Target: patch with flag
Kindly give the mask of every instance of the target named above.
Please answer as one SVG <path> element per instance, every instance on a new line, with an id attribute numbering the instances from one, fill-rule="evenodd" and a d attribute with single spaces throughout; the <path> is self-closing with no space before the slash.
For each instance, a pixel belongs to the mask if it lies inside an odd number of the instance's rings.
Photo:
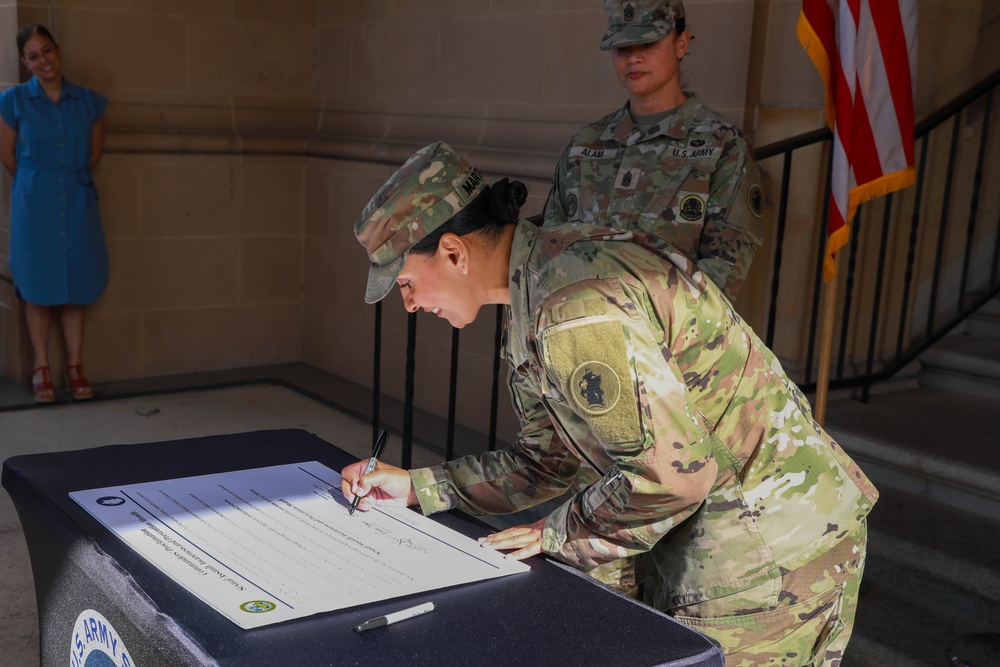
<path id="1" fill-rule="evenodd" d="M 915 180 L 913 95 L 916 58 L 917 0 L 803 0 L 797 30 L 800 41 L 824 79 L 826 88 L 826 122 L 833 132 L 831 195 L 823 280 L 829 280 L 835 274 L 834 253 L 849 241 L 851 221 L 859 204 L 913 184 Z"/>

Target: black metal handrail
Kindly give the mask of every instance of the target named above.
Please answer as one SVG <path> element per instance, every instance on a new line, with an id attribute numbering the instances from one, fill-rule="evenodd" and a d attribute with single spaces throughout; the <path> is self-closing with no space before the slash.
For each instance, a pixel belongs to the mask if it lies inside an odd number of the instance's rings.
<path id="1" fill-rule="evenodd" d="M 981 221 L 980 199 L 983 192 L 1000 190 L 1000 155 L 990 155 L 988 145 L 994 92 L 1000 81 L 1000 69 L 915 125 L 915 137 L 919 144 L 916 186 L 859 207 L 853 222 L 846 270 L 839 278 L 845 285 L 838 315 L 840 322 L 835 374 L 829 382 L 830 389 L 859 388 L 861 401 L 867 401 L 871 386 L 891 378 L 1000 292 L 1000 219 Z M 769 288 L 762 339 L 788 365 L 789 372 L 806 393 L 816 389 L 813 374 L 830 192 L 831 132 L 826 127 L 761 147 L 754 152 L 758 162 L 781 157 L 781 178 L 777 199 L 769 202 L 775 208 Z M 789 197 L 796 172 L 791 169 L 797 152 L 820 144 L 825 152 L 824 191 L 816 197 L 811 223 L 796 232 L 817 237 L 814 259 L 796 279 L 813 281 L 808 304 L 789 302 L 782 294 Z M 946 253 L 956 243 L 952 226 L 956 170 L 971 161 L 960 136 L 963 120 L 974 127 L 981 100 L 981 127 L 975 149 L 972 186 L 968 201 L 968 215 L 960 252 Z M 403 464 L 407 468 L 411 462 L 416 314 L 409 315 L 404 411 Z M 809 312 L 805 358 L 792 347 L 786 350 L 774 346 L 778 318 L 783 311 L 795 320 L 801 312 Z M 505 309 L 497 306 L 488 448 L 496 448 L 500 373 L 500 350 Z M 458 385 L 459 334 L 455 329 L 452 339 L 446 456 L 453 457 Z M 938 207 L 928 187 L 928 173 L 937 174 L 941 149 L 932 145 L 938 129 L 952 122 L 943 174 L 930 180 L 944 180 Z M 973 281 L 974 242 L 991 233 L 996 235 L 987 280 Z M 376 308 L 374 437 L 378 423 L 381 310 Z M 925 327 L 916 322 L 917 294 L 921 280 L 930 284 Z M 960 261 L 958 289 L 946 290 L 946 268 L 956 261 Z M 860 248 L 878 248 L 874 269 L 866 265 Z M 904 248 L 892 248 L 892 230 L 907 236 Z M 933 254 L 933 269 L 928 276 L 919 261 Z M 902 282 L 902 291 L 895 299 L 891 289 Z M 991 190 L 983 190 L 987 174 Z M 863 370 L 849 372 L 848 363 Z M 894 324 L 894 336 L 887 329 Z"/>

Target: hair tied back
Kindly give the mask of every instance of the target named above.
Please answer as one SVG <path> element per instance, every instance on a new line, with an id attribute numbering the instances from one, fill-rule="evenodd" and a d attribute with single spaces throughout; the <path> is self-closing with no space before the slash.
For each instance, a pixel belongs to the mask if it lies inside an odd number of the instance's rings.
<path id="1" fill-rule="evenodd" d="M 491 212 L 496 218 L 504 223 L 511 223 L 516 221 L 519 216 L 520 209 L 526 200 L 527 194 L 527 187 L 519 181 L 511 181 L 507 178 L 503 178 L 492 185 L 490 191 L 489 203 Z"/>

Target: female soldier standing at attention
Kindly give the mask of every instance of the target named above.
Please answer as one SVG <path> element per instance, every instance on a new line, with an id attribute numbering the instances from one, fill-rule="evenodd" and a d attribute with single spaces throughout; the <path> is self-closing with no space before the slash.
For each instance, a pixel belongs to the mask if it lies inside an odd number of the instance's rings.
<path id="1" fill-rule="evenodd" d="M 432 312 L 460 328 L 473 321 L 483 304 L 510 304 L 506 356 L 511 368 L 510 387 L 522 428 L 511 447 L 408 472 L 380 462 L 376 470 L 361 477 L 366 460 L 344 468 L 342 489 L 348 502 L 361 495 L 360 510 L 380 503 L 418 505 L 424 514 L 458 508 L 477 514 L 514 512 L 561 495 L 582 469 L 592 468 L 598 481 L 578 491 L 543 520 L 490 535 L 483 542 L 520 560 L 543 552 L 582 570 L 645 552 L 652 564 L 641 593 L 642 600 L 718 640 L 730 666 L 838 664 L 851 632 L 864 561 L 867 515 L 878 494 L 859 468 L 812 418 L 810 406 L 775 358 L 695 264 L 643 232 L 578 225 L 539 228 L 517 217 L 527 189 L 506 179 L 487 187 L 480 174 L 443 142 L 420 149 L 371 199 L 354 231 L 371 259 L 366 301 L 379 301 L 398 283 L 407 310 Z"/>
<path id="2" fill-rule="evenodd" d="M 55 400 L 55 390 L 51 381 L 48 357 L 49 328 L 53 307 L 58 307 L 66 348 L 65 384 L 74 400 L 92 399 L 92 388 L 85 377 L 81 363 L 84 323 L 84 306 L 98 300 L 108 280 L 108 262 L 96 191 L 91 176 L 101 157 L 103 146 L 103 117 L 108 101 L 103 96 L 67 81 L 62 75 L 60 48 L 44 25 L 28 25 L 18 32 L 17 43 L 22 64 L 34 75 L 29 81 L 0 94 L 0 161 L 14 177 L 10 229 L 10 266 L 18 296 L 25 301 L 25 313 L 34 354 L 32 381 L 35 400 L 46 404 Z"/>
<path id="3" fill-rule="evenodd" d="M 692 260 L 734 302 L 744 282 L 756 249 L 763 243 L 764 198 L 759 173 L 750 145 L 737 127 L 682 89 L 680 65 L 692 42 L 682 0 L 604 0 L 608 24 L 599 48 L 610 51 L 617 78 L 628 94 L 628 101 L 618 110 L 580 129 L 570 142 L 558 164 L 544 216 L 546 226 L 574 222 L 646 231 Z"/>

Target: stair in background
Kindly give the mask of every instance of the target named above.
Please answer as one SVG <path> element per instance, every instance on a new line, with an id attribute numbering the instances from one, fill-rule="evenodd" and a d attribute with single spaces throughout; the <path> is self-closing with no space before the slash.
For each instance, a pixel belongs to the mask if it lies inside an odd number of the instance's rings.
<path id="1" fill-rule="evenodd" d="M 983 306 L 959 328 L 921 355 L 923 367 L 920 381 L 922 386 L 933 387 L 955 392 L 1000 400 L 1000 299 L 993 299 Z"/>
<path id="2" fill-rule="evenodd" d="M 974 633 L 1000 633 L 1000 300 L 993 300 L 956 332 L 922 355 L 918 390 L 873 396 L 867 405 L 849 399 L 828 405 L 826 429 L 851 454 L 880 490 L 881 497 L 869 517 L 869 542 L 865 584 L 853 637 L 842 667 L 925 667 L 951 665 L 946 651 L 956 640 Z"/>
<path id="3" fill-rule="evenodd" d="M 1000 298 L 994 298 L 979 309 L 976 314 L 967 320 L 964 333 L 974 336 L 979 336 L 990 337 L 1000 339 Z"/>

